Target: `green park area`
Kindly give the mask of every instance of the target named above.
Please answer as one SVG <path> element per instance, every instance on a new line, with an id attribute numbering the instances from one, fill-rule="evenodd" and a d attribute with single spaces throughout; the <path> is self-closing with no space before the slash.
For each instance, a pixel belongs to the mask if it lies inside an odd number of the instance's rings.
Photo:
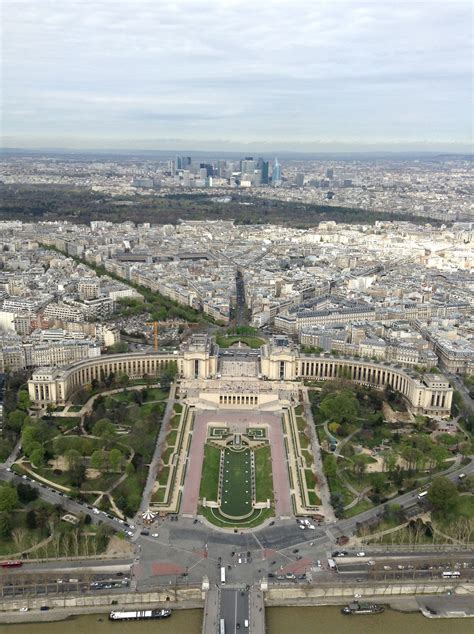
<path id="1" fill-rule="evenodd" d="M 338 517 L 350 517 L 379 504 L 390 506 L 390 500 L 400 494 L 426 485 L 438 475 L 450 468 L 460 468 L 473 451 L 472 434 L 472 419 L 467 415 L 459 420 L 459 424 L 447 433 L 437 421 L 424 416 L 413 416 L 406 411 L 401 397 L 390 390 L 380 391 L 365 387 L 348 384 L 343 380 L 324 383 L 323 388 L 310 390 L 310 395 L 316 428 L 322 450 L 324 471 L 331 491 L 331 501 Z M 467 513 L 470 504 L 461 498 L 459 509 Z M 385 416 L 391 413 L 389 421 Z"/>
<path id="2" fill-rule="evenodd" d="M 222 481 L 221 486 L 221 510 L 224 514 L 233 518 L 239 518 L 244 516 L 251 512 L 252 506 L 252 480 L 254 476 L 251 464 L 251 455 L 250 450 L 246 449 L 241 450 L 225 449 L 224 452 Z"/>
<path id="3" fill-rule="evenodd" d="M 72 524 L 64 519 L 66 512 L 59 507 L 49 504 L 39 499 L 37 491 L 26 482 L 16 485 L 4 483 L 0 484 L 0 557 L 4 559 L 15 558 L 25 558 L 29 559 L 80 556 L 96 556 L 105 550 L 113 531 L 105 523 L 99 526 L 91 524 L 91 517 L 85 513 L 76 517 L 76 523 Z"/>
<path id="4" fill-rule="evenodd" d="M 141 389 L 125 388 L 121 392 L 105 395 L 100 394 L 95 398 L 91 413 L 82 417 L 60 417 L 51 413 L 41 419 L 24 418 L 20 432 L 21 436 L 22 452 L 13 467 L 16 472 L 38 480 L 90 505 L 124 518 L 133 516 L 138 508 L 165 408 L 168 393 L 165 389 L 145 387 Z"/>
<path id="5" fill-rule="evenodd" d="M 255 501 L 264 503 L 269 499 L 273 502 L 273 488 L 270 447 L 266 445 L 255 450 L 246 449 L 236 450 L 227 448 L 223 449 L 207 443 L 205 450 L 200 490 L 200 499 L 217 503 L 220 497 L 220 506 L 217 508 L 201 507 L 201 512 L 209 521 L 220 526 L 252 527 L 257 525 L 267 518 L 273 516 L 273 508 L 255 509 L 252 503 L 252 479 L 255 483 Z M 225 452 L 222 464 L 223 470 L 220 476 L 221 462 L 221 452 Z M 254 455 L 255 468 L 253 471 L 251 458 L 252 450 Z M 219 493 L 219 482 L 221 482 L 221 489 Z"/>

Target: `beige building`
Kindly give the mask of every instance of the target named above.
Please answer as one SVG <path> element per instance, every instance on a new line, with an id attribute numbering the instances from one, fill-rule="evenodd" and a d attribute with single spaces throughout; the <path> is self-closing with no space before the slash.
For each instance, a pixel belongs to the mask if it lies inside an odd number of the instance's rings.
<path id="1" fill-rule="evenodd" d="M 184 348 L 175 354 L 137 353 L 114 355 L 104 355 L 99 358 L 77 362 L 64 369 L 37 369 L 28 383 L 31 400 L 38 407 L 44 407 L 49 403 L 64 405 L 74 392 L 88 384 L 94 379 L 99 380 L 113 371 L 115 375 L 126 374 L 133 379 L 159 375 L 170 363 L 176 363 L 178 373 L 190 389 L 190 382 L 195 381 L 197 386 L 210 381 L 220 381 L 221 388 L 216 390 L 216 402 L 222 405 L 256 406 L 259 400 L 247 398 L 251 393 L 243 393 L 235 390 L 237 383 L 230 390 L 227 376 L 221 376 L 221 369 L 229 368 L 229 358 L 219 354 L 219 348 L 207 334 L 199 334 L 192 337 Z M 343 377 L 356 383 L 382 389 L 388 386 L 403 395 L 412 412 L 426 415 L 443 417 L 450 416 L 453 391 L 448 382 L 443 376 L 436 374 L 425 375 L 422 379 L 404 369 L 374 362 L 313 355 L 303 355 L 285 336 L 279 336 L 262 346 L 259 355 L 254 354 L 254 361 L 235 361 L 235 367 L 243 367 L 243 363 L 255 363 L 257 380 L 263 386 L 265 381 L 297 384 L 303 380 L 333 380 Z M 249 373 L 242 370 L 239 381 L 243 384 Z M 234 401 L 233 397 L 240 394 L 246 398 Z M 232 401 L 227 400 L 231 391 Z"/>

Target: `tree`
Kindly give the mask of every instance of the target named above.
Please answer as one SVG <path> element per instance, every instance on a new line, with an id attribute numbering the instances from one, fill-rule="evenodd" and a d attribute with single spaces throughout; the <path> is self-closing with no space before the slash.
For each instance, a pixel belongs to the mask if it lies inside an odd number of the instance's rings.
<path id="1" fill-rule="evenodd" d="M 82 457 L 80 453 L 76 450 L 74 449 L 70 449 L 64 454 L 68 464 L 69 471 L 73 470 L 78 464 L 81 464 Z"/>
<path id="2" fill-rule="evenodd" d="M 4 512 L 0 512 L 0 537 L 4 539 L 8 539 L 11 534 L 12 527 L 11 514 Z"/>
<path id="3" fill-rule="evenodd" d="M 36 529 L 37 525 L 36 514 L 34 510 L 29 510 L 26 515 L 26 527 L 30 529 Z"/>
<path id="4" fill-rule="evenodd" d="M 23 425 L 21 437 L 23 450 L 24 450 L 25 454 L 29 456 L 30 452 L 35 449 L 35 443 L 39 443 L 41 440 L 41 425 Z"/>
<path id="5" fill-rule="evenodd" d="M 106 439 L 112 439 L 115 435 L 115 426 L 108 418 L 104 418 L 97 421 L 94 426 L 92 431 L 93 435 Z"/>
<path id="6" fill-rule="evenodd" d="M 17 432 L 21 430 L 24 423 L 25 419 L 29 420 L 29 417 L 22 410 L 16 409 L 9 414 L 8 419 L 8 427 L 13 430 Z"/>
<path id="7" fill-rule="evenodd" d="M 26 390 L 19 390 L 17 400 L 18 405 L 19 409 L 26 411 L 31 407 L 31 402 L 28 391 Z"/>
<path id="8" fill-rule="evenodd" d="M 80 462 L 75 462 L 69 470 L 69 480 L 72 486 L 80 487 L 84 481 L 86 477 L 86 469 L 85 465 Z"/>
<path id="9" fill-rule="evenodd" d="M 119 449 L 115 448 L 109 452 L 108 460 L 111 471 L 120 471 L 123 461 L 123 457 L 122 453 Z"/>
<path id="10" fill-rule="evenodd" d="M 168 390 L 175 378 L 177 373 L 177 364 L 174 362 L 169 362 L 166 366 L 160 377 L 160 384 L 163 389 Z"/>
<path id="11" fill-rule="evenodd" d="M 398 457 L 396 453 L 392 451 L 387 451 L 383 453 L 383 461 L 385 469 L 391 474 L 394 470 L 397 464 Z"/>
<path id="12" fill-rule="evenodd" d="M 97 450 L 91 455 L 91 459 L 90 461 L 91 467 L 98 470 L 102 470 L 104 468 L 107 457 L 107 453 L 103 450 Z"/>
<path id="13" fill-rule="evenodd" d="M 359 405 L 357 400 L 353 393 L 347 390 L 342 391 L 342 392 L 330 394 L 321 401 L 320 410 L 324 418 L 340 423 L 345 421 L 349 422 L 353 422 L 359 414 Z"/>
<path id="14" fill-rule="evenodd" d="M 454 510 L 458 504 L 459 494 L 456 485 L 446 477 L 440 476 L 434 479 L 428 491 L 428 499 L 434 508 L 435 510 L 447 513 Z"/>
<path id="15" fill-rule="evenodd" d="M 124 387 L 128 386 L 130 381 L 129 376 L 125 373 L 121 374 L 120 374 L 117 380 L 119 385 L 122 387 Z"/>
<path id="16" fill-rule="evenodd" d="M 17 487 L 17 491 L 20 502 L 26 504 L 37 499 L 38 498 L 38 494 L 37 490 L 27 484 L 20 483 Z"/>
<path id="17" fill-rule="evenodd" d="M 45 450 L 42 446 L 37 446 L 30 454 L 30 461 L 33 466 L 37 468 L 41 468 L 44 464 L 45 454 Z"/>
<path id="18" fill-rule="evenodd" d="M 366 458 L 364 454 L 357 454 L 359 455 L 355 455 L 352 459 L 352 468 L 354 473 L 358 475 L 362 475 L 365 471 L 367 466 Z"/>
<path id="19" fill-rule="evenodd" d="M 18 494 L 15 488 L 9 484 L 5 484 L 0 487 L 0 512 L 4 513 L 11 513 L 17 506 L 19 501 L 18 498 Z"/>

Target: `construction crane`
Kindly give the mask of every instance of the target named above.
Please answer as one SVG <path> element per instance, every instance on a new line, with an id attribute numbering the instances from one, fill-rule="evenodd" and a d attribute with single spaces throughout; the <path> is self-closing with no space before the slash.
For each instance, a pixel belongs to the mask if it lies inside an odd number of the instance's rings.
<path id="1" fill-rule="evenodd" d="M 158 324 L 157 320 L 152 322 L 146 322 L 145 326 L 146 325 L 148 326 L 152 326 L 153 330 L 154 351 L 155 352 L 159 351 L 158 350 Z"/>

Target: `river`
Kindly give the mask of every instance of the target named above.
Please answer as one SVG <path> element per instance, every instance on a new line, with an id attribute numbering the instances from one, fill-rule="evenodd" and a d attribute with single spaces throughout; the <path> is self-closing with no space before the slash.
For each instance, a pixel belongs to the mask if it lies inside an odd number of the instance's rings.
<path id="1" fill-rule="evenodd" d="M 401 632 L 421 634 L 471 634 L 473 630 L 473 619 L 428 619 L 417 613 L 402 613 L 388 609 L 382 615 L 356 616 L 345 616 L 340 613 L 340 607 L 326 607 L 271 608 L 266 610 L 267 634 L 317 634 L 322 632 L 326 634 L 340 634 L 350 629 L 351 634 L 397 634 Z M 146 622 L 109 623 L 106 615 L 91 615 L 76 617 L 67 621 L 2 626 L 2 634 L 63 634 L 67 631 L 76 634 L 200 634 L 202 626 L 202 610 L 176 610 L 169 620 Z"/>

